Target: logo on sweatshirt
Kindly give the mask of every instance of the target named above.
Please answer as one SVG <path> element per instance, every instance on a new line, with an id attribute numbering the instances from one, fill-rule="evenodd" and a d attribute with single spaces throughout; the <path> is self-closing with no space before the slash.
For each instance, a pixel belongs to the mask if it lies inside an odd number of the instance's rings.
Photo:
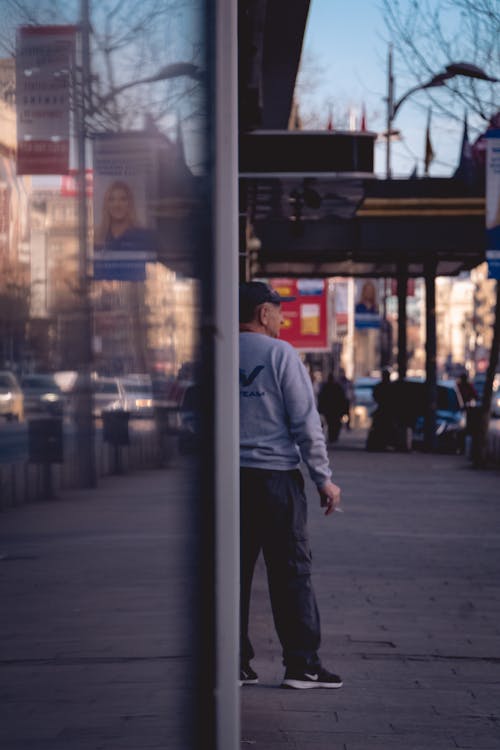
<path id="1" fill-rule="evenodd" d="M 239 380 L 241 388 L 247 388 L 252 385 L 252 384 L 260 373 L 264 368 L 264 366 L 260 365 L 255 367 L 249 375 L 246 374 L 245 370 L 241 369 L 239 371 Z M 265 395 L 265 391 L 253 390 L 249 391 L 241 390 L 240 392 L 241 396 L 246 398 L 257 397 L 261 397 Z"/>
<path id="2" fill-rule="evenodd" d="M 260 365 L 256 366 L 248 376 L 244 370 L 240 369 L 239 372 L 239 378 L 240 386 L 245 387 L 250 386 L 259 374 L 264 368 L 264 366 Z"/>

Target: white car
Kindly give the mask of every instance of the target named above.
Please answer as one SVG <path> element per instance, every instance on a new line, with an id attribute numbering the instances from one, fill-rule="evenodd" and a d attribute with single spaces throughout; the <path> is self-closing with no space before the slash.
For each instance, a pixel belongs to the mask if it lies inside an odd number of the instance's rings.
<path id="1" fill-rule="evenodd" d="M 154 398 L 151 378 L 148 376 L 127 376 L 119 379 L 119 383 L 122 395 L 122 407 L 125 411 L 129 412 L 132 418 L 152 418 L 154 415 Z"/>
<path id="2" fill-rule="evenodd" d="M 0 416 L 9 421 L 22 421 L 24 417 L 24 397 L 19 383 L 15 375 L 10 371 L 0 371 Z"/>
<path id="3" fill-rule="evenodd" d="M 118 378 L 112 377 L 97 377 L 92 379 L 93 407 L 93 414 L 97 417 L 101 417 L 103 412 L 124 409 L 124 394 Z"/>

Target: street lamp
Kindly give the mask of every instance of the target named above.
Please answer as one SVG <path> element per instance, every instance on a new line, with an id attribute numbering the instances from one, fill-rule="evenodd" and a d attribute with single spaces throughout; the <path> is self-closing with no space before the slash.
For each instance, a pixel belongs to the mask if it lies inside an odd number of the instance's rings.
<path id="1" fill-rule="evenodd" d="M 391 136 L 397 132 L 392 130 L 392 125 L 396 115 L 404 101 L 417 91 L 435 87 L 443 86 L 449 79 L 460 76 L 492 82 L 498 82 L 498 79 L 489 76 L 479 67 L 470 63 L 462 62 L 454 62 L 447 65 L 444 70 L 432 76 L 429 81 L 415 86 L 411 88 L 394 103 L 394 87 L 392 45 L 389 46 L 388 66 L 387 120 L 386 159 L 386 178 L 391 179 Z"/>

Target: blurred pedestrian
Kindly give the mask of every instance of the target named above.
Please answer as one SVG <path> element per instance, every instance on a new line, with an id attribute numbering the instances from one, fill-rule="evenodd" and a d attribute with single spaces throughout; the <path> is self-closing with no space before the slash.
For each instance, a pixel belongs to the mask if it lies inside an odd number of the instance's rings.
<path id="1" fill-rule="evenodd" d="M 337 442 L 339 436 L 342 422 L 342 418 L 347 409 L 347 402 L 342 385 L 337 381 L 332 373 L 330 373 L 325 384 L 321 388 L 318 398 L 318 411 L 325 416 L 328 427 L 328 441 L 331 443 Z"/>
<path id="2" fill-rule="evenodd" d="M 345 411 L 343 416 L 346 416 L 346 429 L 351 430 L 351 406 L 354 401 L 354 388 L 353 383 L 346 375 L 344 368 L 340 368 L 339 373 L 339 382 L 343 390 L 345 398 Z"/>
<path id="3" fill-rule="evenodd" d="M 325 515 L 331 514 L 340 504 L 340 488 L 332 482 L 325 442 L 309 376 L 297 353 L 289 343 L 279 340 L 279 333 L 283 320 L 280 295 L 262 282 L 248 282 L 240 286 L 240 459 L 241 551 L 240 685 L 256 683 L 259 678 L 250 663 L 255 654 L 248 633 L 251 586 L 255 564 L 262 549 L 266 565 L 274 623 L 281 643 L 285 673 L 282 685 L 289 688 L 337 688 L 342 686 L 342 679 L 323 667 L 318 654 L 320 642 L 320 619 L 311 580 L 311 556 L 307 528 L 307 501 L 304 491 L 304 481 L 299 468 L 300 460 L 304 461 L 317 488 Z"/>
<path id="4" fill-rule="evenodd" d="M 460 376 L 457 381 L 457 386 L 460 393 L 463 401 L 466 408 L 475 407 L 478 397 L 477 392 L 473 384 L 469 379 L 467 373 L 463 372 Z"/>
<path id="5" fill-rule="evenodd" d="M 372 417 L 372 425 L 369 432 L 366 446 L 368 450 L 384 450 L 390 445 L 394 445 L 397 441 L 397 391 L 390 379 L 390 373 L 387 369 L 382 372 L 382 380 L 373 387 L 373 397 L 377 407 Z"/>

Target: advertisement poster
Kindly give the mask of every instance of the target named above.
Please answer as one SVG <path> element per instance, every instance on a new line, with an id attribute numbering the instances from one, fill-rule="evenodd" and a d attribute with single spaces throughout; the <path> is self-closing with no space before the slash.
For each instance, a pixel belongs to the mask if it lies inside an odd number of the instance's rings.
<path id="1" fill-rule="evenodd" d="M 71 72 L 74 62 L 75 38 L 75 26 L 29 26 L 18 29 L 16 47 L 16 99 L 17 121 L 17 175 L 30 175 L 62 174 L 67 173 L 69 166 L 70 104 L 70 92 Z"/>
<path id="2" fill-rule="evenodd" d="M 94 141 L 94 162 L 93 185 L 94 207 L 94 280 L 143 281 L 146 276 L 146 263 L 155 261 L 157 256 L 158 236 L 148 208 L 157 196 L 157 171 L 155 167 L 155 152 L 149 137 L 139 131 L 119 134 L 99 134 Z"/>
<path id="3" fill-rule="evenodd" d="M 487 238 L 486 257 L 488 264 L 488 272 L 489 278 L 500 280 L 500 129 L 495 129 L 487 132 L 486 136 L 487 142 L 486 165 L 486 234 Z"/>
<path id="4" fill-rule="evenodd" d="M 381 318 L 379 308 L 379 283 L 377 279 L 357 279 L 355 290 L 355 329 L 373 329 L 380 328 L 381 322 Z"/>
<path id="5" fill-rule="evenodd" d="M 327 283 L 324 279 L 271 279 L 267 282 L 283 296 L 296 296 L 296 301 L 283 303 L 282 307 L 284 319 L 284 323 L 280 332 L 280 337 L 302 351 L 329 351 L 330 343 L 328 333 L 328 306 Z"/>
<path id="6" fill-rule="evenodd" d="M 336 330 L 338 335 L 347 333 L 348 321 L 348 285 L 349 283 L 347 279 L 335 279 L 334 286 L 335 315 L 336 325 Z"/>

